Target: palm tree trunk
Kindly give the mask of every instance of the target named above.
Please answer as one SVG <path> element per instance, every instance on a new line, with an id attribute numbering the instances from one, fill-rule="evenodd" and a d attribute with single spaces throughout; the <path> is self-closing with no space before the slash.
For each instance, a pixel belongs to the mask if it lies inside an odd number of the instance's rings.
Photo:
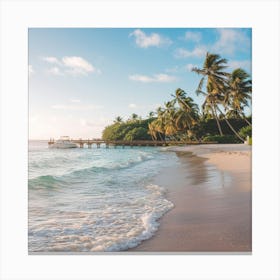
<path id="1" fill-rule="evenodd" d="M 230 128 L 239 139 L 243 142 L 245 141 L 236 131 L 227 119 L 221 110 L 217 107 L 218 110 L 221 114 Z"/>
<path id="2" fill-rule="evenodd" d="M 252 127 L 252 124 L 245 118 L 247 117 L 242 116 L 242 120 L 243 118 L 247 124 Z"/>
<path id="3" fill-rule="evenodd" d="M 220 135 L 223 136 L 223 132 L 222 131 L 221 126 L 216 113 L 212 105 L 210 106 L 213 116 L 214 114 L 214 116 L 216 120 Z"/>
<path id="4" fill-rule="evenodd" d="M 163 140 L 162 136 L 160 132 L 158 132 L 158 134 L 160 138 L 161 141 L 163 141 Z"/>

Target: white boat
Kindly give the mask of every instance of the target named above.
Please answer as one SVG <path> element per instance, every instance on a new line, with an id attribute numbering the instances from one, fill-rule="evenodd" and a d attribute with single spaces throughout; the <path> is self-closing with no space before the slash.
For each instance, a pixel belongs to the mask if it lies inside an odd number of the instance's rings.
<path id="1" fill-rule="evenodd" d="M 49 144 L 49 148 L 68 149 L 69 148 L 77 148 L 77 145 L 73 142 L 71 142 L 69 136 L 61 136 L 59 140 L 55 141 L 50 141 Z"/>

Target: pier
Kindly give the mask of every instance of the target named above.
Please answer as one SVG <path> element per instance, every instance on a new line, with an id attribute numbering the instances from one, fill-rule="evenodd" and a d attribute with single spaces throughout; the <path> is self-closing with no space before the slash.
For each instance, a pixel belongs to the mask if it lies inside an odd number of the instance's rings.
<path id="1" fill-rule="evenodd" d="M 70 141 L 78 145 L 78 147 L 83 148 L 85 147 L 90 148 L 95 147 L 100 148 L 102 144 L 102 146 L 107 148 L 112 147 L 116 148 L 117 147 L 123 147 L 121 148 L 127 147 L 148 146 L 154 147 L 161 146 L 187 145 L 208 144 L 215 144 L 218 142 L 209 142 L 187 141 L 170 141 L 172 140 L 165 141 L 143 140 L 134 140 L 130 141 L 118 140 L 113 140 L 91 139 L 70 139 Z M 55 139 L 51 139 L 48 141 L 48 145 L 51 145 L 55 143 Z"/>

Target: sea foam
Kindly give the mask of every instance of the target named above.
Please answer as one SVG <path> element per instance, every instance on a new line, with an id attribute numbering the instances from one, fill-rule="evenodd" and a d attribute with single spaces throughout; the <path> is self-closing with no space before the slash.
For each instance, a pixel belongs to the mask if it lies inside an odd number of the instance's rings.
<path id="1" fill-rule="evenodd" d="M 30 157 L 32 167 L 29 182 L 29 225 L 28 230 L 29 238 L 28 243 L 30 252 L 106 252 L 127 250 L 138 245 L 155 234 L 160 225 L 160 218 L 173 207 L 172 203 L 165 198 L 166 191 L 163 187 L 151 183 L 155 175 L 164 167 L 176 164 L 176 157 L 172 158 L 171 153 L 165 154 L 154 148 L 113 149 L 76 149 L 68 154 L 67 151 L 51 151 L 51 156 L 46 149 L 41 151 L 37 148 Z M 50 156 L 57 167 L 59 172 L 50 164 Z M 44 167 L 44 157 L 48 164 Z M 65 168 L 61 163 L 65 162 Z M 74 163 L 70 162 L 72 157 Z M 36 159 L 40 159 L 39 164 Z"/>

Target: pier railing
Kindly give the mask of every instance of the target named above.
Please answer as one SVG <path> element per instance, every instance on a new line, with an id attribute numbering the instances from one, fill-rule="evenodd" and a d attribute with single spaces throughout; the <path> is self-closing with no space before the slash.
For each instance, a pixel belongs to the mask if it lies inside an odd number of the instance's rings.
<path id="1" fill-rule="evenodd" d="M 75 143 L 81 148 L 83 148 L 85 144 L 88 148 L 90 148 L 94 145 L 98 148 L 102 147 L 101 146 L 101 145 L 106 147 L 107 148 L 110 146 L 116 147 L 119 146 L 124 147 L 128 146 L 132 147 L 137 146 L 166 146 L 187 145 L 208 144 L 216 144 L 217 142 L 210 142 L 188 141 L 173 141 L 169 140 L 165 141 L 143 140 L 134 140 L 130 141 L 120 140 L 113 140 L 91 139 L 71 139 L 70 138 L 71 142 Z M 56 140 L 52 139 L 49 139 L 51 140 L 47 143 L 50 145 L 54 144 Z"/>

